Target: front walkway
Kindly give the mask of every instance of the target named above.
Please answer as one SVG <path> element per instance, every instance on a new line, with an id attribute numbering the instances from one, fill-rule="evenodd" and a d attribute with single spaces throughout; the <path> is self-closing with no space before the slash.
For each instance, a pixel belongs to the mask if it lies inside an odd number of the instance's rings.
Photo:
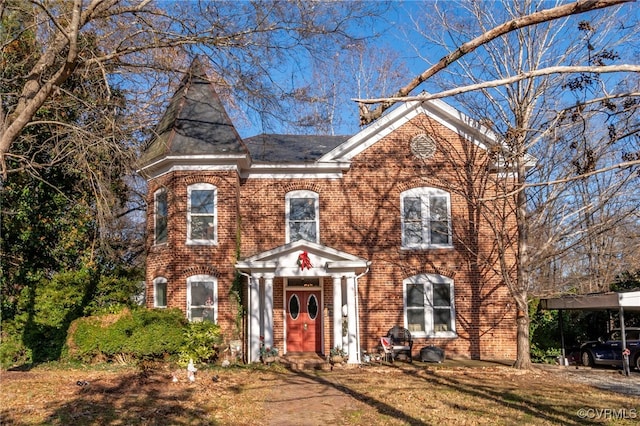
<path id="1" fill-rule="evenodd" d="M 285 375 L 272 384 L 277 391 L 269 394 L 264 401 L 265 409 L 271 416 L 265 419 L 264 425 L 284 426 L 305 425 L 312 426 L 344 424 L 350 416 L 356 416 L 364 410 L 370 409 L 367 404 L 350 395 L 334 383 L 311 372 L 299 371 L 292 375 Z"/>

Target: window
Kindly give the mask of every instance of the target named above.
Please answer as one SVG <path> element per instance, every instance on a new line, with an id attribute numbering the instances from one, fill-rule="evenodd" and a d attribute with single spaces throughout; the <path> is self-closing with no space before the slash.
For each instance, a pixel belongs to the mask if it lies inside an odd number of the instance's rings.
<path id="1" fill-rule="evenodd" d="M 187 283 L 187 313 L 189 321 L 196 322 L 207 321 L 217 323 L 217 280 L 215 277 L 206 275 L 197 275 L 188 278 Z"/>
<path id="2" fill-rule="evenodd" d="M 287 242 L 294 242 L 300 240 L 305 240 L 313 242 L 319 242 L 319 207 L 318 194 L 311 191 L 300 190 L 289 192 L 286 196 L 286 223 L 287 221 L 286 238 Z"/>
<path id="3" fill-rule="evenodd" d="M 154 293 L 153 297 L 154 303 L 154 307 L 159 308 L 167 308 L 167 279 L 160 277 L 155 279 L 154 279 L 153 283 L 154 287 Z"/>
<path id="4" fill-rule="evenodd" d="M 155 212 L 154 234 L 155 244 L 162 244 L 167 242 L 168 207 L 167 194 L 166 190 L 162 189 L 155 192 L 154 196 Z"/>
<path id="5" fill-rule="evenodd" d="M 190 244 L 212 244 L 216 243 L 217 237 L 217 217 L 216 213 L 217 207 L 217 189 L 214 185 L 200 183 L 188 186 L 188 204 L 187 208 L 188 214 L 187 242 Z"/>
<path id="6" fill-rule="evenodd" d="M 404 299 L 406 328 L 416 337 L 455 337 L 455 314 L 453 288 L 453 280 L 444 276 L 432 274 L 420 274 L 404 280 Z"/>
<path id="7" fill-rule="evenodd" d="M 307 312 L 310 320 L 315 320 L 317 316 L 319 311 L 318 302 L 316 295 L 312 294 L 311 294 L 308 299 L 307 304 Z"/>
<path id="8" fill-rule="evenodd" d="M 402 230 L 402 246 L 406 248 L 425 248 L 448 247 L 452 245 L 450 214 L 450 196 L 447 192 L 433 188 L 417 188 L 405 191 L 401 194 Z"/>
<path id="9" fill-rule="evenodd" d="M 289 313 L 292 319 L 295 320 L 297 319 L 300 313 L 300 302 L 298 297 L 295 293 L 290 296 L 289 303 Z"/>

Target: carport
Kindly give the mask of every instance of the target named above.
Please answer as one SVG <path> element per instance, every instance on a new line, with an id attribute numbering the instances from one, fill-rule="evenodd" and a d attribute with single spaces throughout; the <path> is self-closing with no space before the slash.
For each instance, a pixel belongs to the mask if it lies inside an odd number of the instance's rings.
<path id="1" fill-rule="evenodd" d="M 630 292 L 613 292 L 593 294 L 564 296 L 557 298 L 541 299 L 541 308 L 549 310 L 560 310 L 559 324 L 561 335 L 562 356 L 565 360 L 564 336 L 561 310 L 587 310 L 591 311 L 606 310 L 618 310 L 619 314 L 622 339 L 622 350 L 626 349 L 626 335 L 624 315 L 624 311 L 640 311 L 640 291 L 634 291 Z M 630 375 L 630 369 L 628 357 L 623 356 L 623 369 L 626 375 Z"/>

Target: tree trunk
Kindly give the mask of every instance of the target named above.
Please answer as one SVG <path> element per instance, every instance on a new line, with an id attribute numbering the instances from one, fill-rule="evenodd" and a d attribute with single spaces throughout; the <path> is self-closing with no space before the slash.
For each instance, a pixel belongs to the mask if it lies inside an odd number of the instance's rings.
<path id="1" fill-rule="evenodd" d="M 517 357 L 514 366 L 520 369 L 526 369 L 531 367 L 529 332 L 528 291 L 529 280 L 528 229 L 527 198 L 524 188 L 526 175 L 526 168 L 525 131 L 521 130 L 514 133 L 514 150 L 517 154 L 515 158 L 517 185 L 519 191 L 516 196 L 516 215 L 518 238 L 518 249 L 516 258 L 517 266 L 517 279 L 513 293 L 517 307 Z M 517 118 L 519 124 L 526 122 L 521 116 Z M 524 125 L 517 128 L 524 129 Z"/>
<path id="2" fill-rule="evenodd" d="M 527 291 L 517 295 L 516 294 L 517 314 L 517 357 L 513 367 L 520 369 L 528 369 L 532 367 L 530 352 L 530 342 L 529 331 L 530 321 L 527 300 Z"/>

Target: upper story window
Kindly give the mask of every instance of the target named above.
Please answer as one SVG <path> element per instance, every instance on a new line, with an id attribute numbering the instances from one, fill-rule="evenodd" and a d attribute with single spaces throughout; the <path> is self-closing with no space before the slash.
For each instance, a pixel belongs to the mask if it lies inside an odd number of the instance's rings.
<path id="1" fill-rule="evenodd" d="M 300 240 L 305 240 L 313 242 L 319 242 L 319 199 L 318 194 L 312 191 L 302 190 L 289 192 L 286 196 L 286 242 L 294 242 Z"/>
<path id="2" fill-rule="evenodd" d="M 199 183 L 188 186 L 187 225 L 187 244 L 215 244 L 217 241 L 217 188 L 211 184 Z"/>
<path id="3" fill-rule="evenodd" d="M 187 278 L 187 313 L 189 321 L 196 322 L 207 321 L 217 323 L 218 306 L 217 291 L 217 277 L 206 275 L 196 275 Z"/>
<path id="4" fill-rule="evenodd" d="M 414 337 L 456 337 L 455 326 L 454 287 L 453 280 L 444 276 L 433 274 L 420 274 L 408 278 L 403 281 L 404 292 L 405 320 L 407 328 Z"/>
<path id="5" fill-rule="evenodd" d="M 154 215 L 154 244 L 162 244 L 167 242 L 168 211 L 167 190 L 162 189 L 155 192 L 154 197 L 154 204 L 155 208 Z"/>
<path id="6" fill-rule="evenodd" d="M 407 248 L 427 248 L 452 247 L 451 215 L 450 210 L 450 193 L 434 188 L 414 188 L 401 193 L 402 231 L 402 247 Z"/>
<path id="7" fill-rule="evenodd" d="M 154 307 L 159 308 L 167 308 L 167 281 L 164 277 L 159 277 L 153 280 L 153 284 L 154 292 L 153 297 L 154 303 Z"/>

